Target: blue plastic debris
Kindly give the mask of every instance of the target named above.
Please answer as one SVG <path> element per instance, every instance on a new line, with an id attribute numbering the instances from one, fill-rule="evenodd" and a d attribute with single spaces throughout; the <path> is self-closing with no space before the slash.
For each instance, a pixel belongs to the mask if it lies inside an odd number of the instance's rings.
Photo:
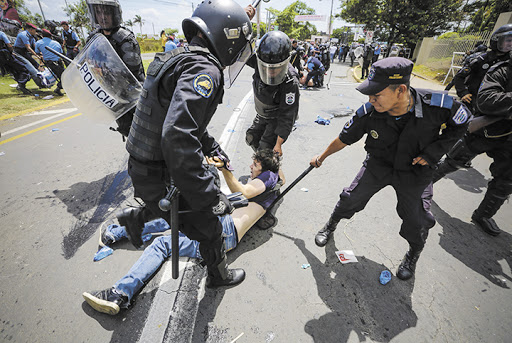
<path id="1" fill-rule="evenodd" d="M 306 269 L 310 267 L 310 264 L 302 264 L 301 268 L 304 269 Z"/>
<path id="2" fill-rule="evenodd" d="M 328 125 L 330 124 L 330 120 L 329 119 L 325 119 L 321 117 L 318 115 L 316 120 L 314 121 L 317 123 L 321 125 Z"/>
<path id="3" fill-rule="evenodd" d="M 232 129 L 228 129 L 227 131 L 231 133 L 234 133 L 236 131 Z"/>
<path id="4" fill-rule="evenodd" d="M 380 283 L 383 285 L 387 284 L 391 279 L 392 277 L 391 273 L 387 270 L 385 270 L 381 272 L 380 277 Z"/>
<path id="5" fill-rule="evenodd" d="M 94 262 L 99 261 L 112 254 L 114 250 L 107 246 L 106 246 L 102 248 L 94 255 L 94 259 L 93 260 Z"/>
<path id="6" fill-rule="evenodd" d="M 53 128 L 51 131 L 53 132 L 58 131 L 60 130 L 57 128 Z"/>

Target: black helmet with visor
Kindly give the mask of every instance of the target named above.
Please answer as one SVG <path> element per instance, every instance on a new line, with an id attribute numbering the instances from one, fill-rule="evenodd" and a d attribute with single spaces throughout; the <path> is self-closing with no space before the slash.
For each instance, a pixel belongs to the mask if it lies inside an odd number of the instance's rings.
<path id="1" fill-rule="evenodd" d="M 506 53 L 512 51 L 512 24 L 506 24 L 497 29 L 492 35 L 490 39 L 490 47 L 491 49 L 502 53 Z"/>
<path id="2" fill-rule="evenodd" d="M 112 30 L 121 26 L 122 24 L 122 11 L 118 0 L 88 0 L 86 1 L 88 8 L 90 17 L 93 28 L 100 28 L 107 31 Z"/>
<path id="3" fill-rule="evenodd" d="M 290 54 L 292 47 L 289 37 L 283 32 L 279 31 L 270 31 L 262 37 L 259 44 L 256 52 L 258 69 L 261 80 L 268 85 L 277 85 L 281 83 L 285 80 L 288 69 L 288 65 L 290 60 Z"/>

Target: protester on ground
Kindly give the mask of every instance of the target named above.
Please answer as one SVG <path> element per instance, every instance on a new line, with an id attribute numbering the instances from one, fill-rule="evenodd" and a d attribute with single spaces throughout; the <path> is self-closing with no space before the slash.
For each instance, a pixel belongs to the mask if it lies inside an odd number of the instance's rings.
<path id="1" fill-rule="evenodd" d="M 233 0 L 202 2 L 195 10 L 192 16 L 183 21 L 183 32 L 190 45 L 186 48 L 179 48 L 169 52 L 156 54 L 155 59 L 150 65 L 137 106 L 127 142 L 127 149 L 129 153 L 128 170 L 136 196 L 144 200 L 145 206 L 126 208 L 117 214 L 117 219 L 126 229 L 131 242 L 138 248 L 142 245 L 141 234 L 145 223 L 156 218 L 167 218 L 168 214 L 159 208 L 158 203 L 167 193 L 167 187 L 171 181 L 180 192 L 180 203 L 183 209 L 192 211 L 182 216 L 180 230 L 191 239 L 200 241 L 200 251 L 208 269 L 207 286 L 214 287 L 236 285 L 244 280 L 245 272 L 241 269 L 228 269 L 224 249 L 221 223 L 217 216 L 232 212 L 232 208 L 226 197 L 215 183 L 214 175 L 201 164 L 205 156 L 227 156 L 213 137 L 208 134 L 207 127 L 223 97 L 224 91 L 223 70 L 231 77 L 227 80 L 232 83 L 252 53 L 252 26 L 250 20 L 256 11 L 249 5 L 245 11 Z"/>
<path id="2" fill-rule="evenodd" d="M 395 57 L 381 60 L 373 65 L 369 78 L 356 88 L 359 92 L 369 96 L 369 101 L 358 109 L 355 116 L 347 122 L 339 136 L 333 140 L 323 153 L 312 158 L 310 165 L 319 168 L 327 157 L 358 141 L 366 134 L 365 148 L 367 155 L 362 167 L 350 186 L 344 188 L 328 222 L 316 235 L 315 242 L 318 246 L 325 246 L 341 219 L 349 219 L 357 212 L 363 210 L 370 198 L 381 189 L 389 185 L 393 187 L 397 195 L 397 212 L 402 220 L 400 235 L 408 241 L 410 247 L 397 271 L 397 277 L 405 281 L 414 275 L 416 264 L 427 239 L 429 229 L 435 225 L 435 220 L 430 210 L 432 194 L 432 176 L 436 163 L 465 132 L 470 114 L 466 107 L 445 94 L 410 88 L 409 83 L 413 63 L 407 59 Z M 447 125 L 440 134 L 443 123 Z"/>
<path id="3" fill-rule="evenodd" d="M 64 66 L 61 60 L 58 56 L 51 52 L 46 49 L 47 46 L 58 52 L 63 53 L 61 46 L 58 42 L 52 39 L 52 35 L 49 30 L 43 29 L 42 31 L 43 39 L 37 41 L 35 49 L 36 53 L 40 53 L 40 55 L 45 64 L 51 71 L 58 80 L 57 87 L 54 91 L 55 94 L 59 96 L 63 96 L 61 80 L 61 76 L 64 71 Z"/>

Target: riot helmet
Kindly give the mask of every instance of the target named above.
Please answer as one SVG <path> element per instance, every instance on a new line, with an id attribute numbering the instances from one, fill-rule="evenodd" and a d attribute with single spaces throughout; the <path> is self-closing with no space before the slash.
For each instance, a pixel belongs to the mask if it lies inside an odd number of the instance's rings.
<path id="1" fill-rule="evenodd" d="M 505 53 L 512 51 L 512 24 L 506 24 L 497 29 L 492 35 L 490 39 L 490 49 L 500 52 Z"/>
<path id="2" fill-rule="evenodd" d="M 270 31 L 261 38 L 258 48 L 256 52 L 258 69 L 261 80 L 268 85 L 277 85 L 281 83 L 285 80 L 288 69 L 288 66 L 290 58 L 291 45 L 289 37 L 284 32 L 278 31 Z"/>
<path id="3" fill-rule="evenodd" d="M 116 28 L 121 26 L 122 22 L 122 11 L 118 0 L 86 0 L 88 8 L 91 21 L 93 27 L 98 28 L 109 31 Z"/>
<path id="4" fill-rule="evenodd" d="M 182 28 L 187 41 L 191 42 L 192 38 L 199 32 L 208 43 L 208 47 L 211 51 L 219 60 L 222 66 L 227 68 L 224 70 L 225 82 L 226 87 L 230 87 L 247 61 L 253 54 L 254 42 L 252 38 L 252 25 L 248 16 L 243 8 L 233 0 L 207 0 L 200 3 L 193 13 L 192 17 L 184 19 L 182 23 Z"/>

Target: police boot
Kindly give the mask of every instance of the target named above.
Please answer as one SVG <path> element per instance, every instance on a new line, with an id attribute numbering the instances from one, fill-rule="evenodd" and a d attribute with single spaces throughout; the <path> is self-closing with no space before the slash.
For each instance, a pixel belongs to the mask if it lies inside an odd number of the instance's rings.
<path id="1" fill-rule="evenodd" d="M 316 234 L 315 238 L 315 242 L 317 246 L 322 247 L 326 245 L 329 239 L 331 234 L 336 230 L 336 227 L 338 223 L 338 221 L 334 221 L 331 216 L 329 220 L 321 230 Z"/>
<path id="2" fill-rule="evenodd" d="M 138 249 L 143 246 L 143 243 L 141 235 L 144 228 L 145 221 L 145 212 L 149 210 L 144 206 L 140 207 L 132 207 L 126 208 L 116 213 L 117 219 L 120 225 L 125 227 L 128 238 L 133 245 Z"/>
<path id="3" fill-rule="evenodd" d="M 483 200 L 477 209 L 473 212 L 472 217 L 472 221 L 476 223 L 487 233 L 493 236 L 497 236 L 501 233 L 500 229 L 492 218 L 496 213 L 508 197 L 495 194 L 491 191 L 487 191 Z"/>
<path id="4" fill-rule="evenodd" d="M 242 269 L 228 269 L 227 264 L 223 238 L 221 238 L 211 245 L 208 245 L 203 242 L 199 246 L 200 252 L 207 266 L 208 276 L 207 275 L 206 286 L 209 288 L 215 288 L 225 286 L 235 286 L 242 282 L 245 278 L 245 271 Z"/>
<path id="5" fill-rule="evenodd" d="M 410 245 L 409 251 L 405 255 L 401 263 L 398 268 L 396 276 L 402 280 L 408 280 L 414 275 L 417 261 L 418 261 L 422 248 L 415 248 Z"/>

